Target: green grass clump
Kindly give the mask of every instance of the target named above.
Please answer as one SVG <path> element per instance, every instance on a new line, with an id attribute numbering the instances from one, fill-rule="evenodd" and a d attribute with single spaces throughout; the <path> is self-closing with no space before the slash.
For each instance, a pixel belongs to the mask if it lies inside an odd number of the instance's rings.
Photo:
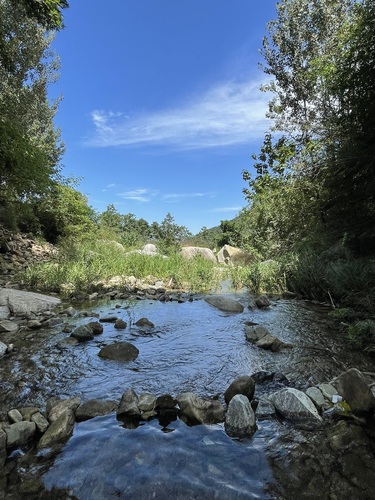
<path id="1" fill-rule="evenodd" d="M 348 333 L 349 339 L 353 345 L 357 348 L 364 350 L 366 352 L 374 354 L 375 352 L 375 321 L 370 319 L 358 321 L 349 326 Z"/>
<path id="2" fill-rule="evenodd" d="M 144 279 L 151 276 L 175 287 L 194 292 L 208 291 L 218 285 L 218 274 L 214 264 L 200 257 L 190 260 L 183 259 L 179 254 L 174 254 L 168 257 L 143 255 L 135 252 L 126 252 L 118 245 L 111 242 L 96 242 L 81 242 L 80 244 L 64 246 L 60 251 L 60 256 L 55 262 L 43 263 L 31 267 L 20 276 L 23 285 L 35 290 L 58 292 L 65 297 L 78 291 L 91 293 L 97 289 L 98 283 L 117 276 L 133 276 L 138 279 Z"/>

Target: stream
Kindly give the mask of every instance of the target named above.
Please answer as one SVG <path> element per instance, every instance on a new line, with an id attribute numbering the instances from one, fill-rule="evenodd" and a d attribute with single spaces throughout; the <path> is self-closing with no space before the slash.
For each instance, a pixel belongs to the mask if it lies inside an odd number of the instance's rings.
<path id="1" fill-rule="evenodd" d="M 88 342 L 71 345 L 61 325 L 45 330 L 20 332 L 12 339 L 16 353 L 1 364 L 0 398 L 4 405 L 45 407 L 46 400 L 54 395 L 63 398 L 78 396 L 84 401 L 94 399 L 118 400 L 130 386 L 138 393 L 172 394 L 189 391 L 203 397 L 221 397 L 235 377 L 264 371 L 283 373 L 290 386 L 305 390 L 310 386 L 329 380 L 351 367 L 374 372 L 374 363 L 370 358 L 352 350 L 336 322 L 328 316 L 328 308 L 301 301 L 274 299 L 267 310 L 248 309 L 249 296 L 244 292 L 230 295 L 245 305 L 243 314 L 230 314 L 216 309 L 199 297 L 182 303 L 145 300 L 99 302 L 84 306 L 87 316 L 78 315 L 63 320 L 76 326 L 113 314 L 129 323 L 125 330 L 115 330 L 113 323 L 104 323 L 104 332 Z M 189 426 L 179 419 L 170 422 L 148 421 L 134 428 L 127 428 L 112 414 L 76 424 L 71 438 L 57 450 L 14 452 L 7 462 L 5 476 L 0 478 L 0 498 L 12 499 L 23 498 L 29 484 L 31 498 L 73 498 L 88 500 L 116 498 L 159 499 L 254 499 L 335 498 L 344 486 L 346 493 L 341 498 L 367 499 L 367 492 L 336 465 L 337 461 L 329 445 L 336 433 L 336 423 L 315 432 L 298 429 L 276 418 L 257 422 L 259 428 L 251 439 L 233 439 L 225 433 L 223 424 Z M 261 324 L 285 343 L 293 344 L 293 348 L 276 353 L 258 348 L 245 340 L 244 327 L 246 320 Z M 100 348 L 118 341 L 132 342 L 140 351 L 135 362 L 125 363 L 102 359 L 98 355 Z M 361 455 L 374 453 L 373 438 L 359 428 L 348 424 L 345 433 L 358 433 Z M 278 389 L 277 383 L 256 385 L 255 399 Z M 151 329 L 135 327 L 135 322 L 144 316 L 156 325 Z M 38 493 L 32 492 L 36 481 L 39 485 Z"/>

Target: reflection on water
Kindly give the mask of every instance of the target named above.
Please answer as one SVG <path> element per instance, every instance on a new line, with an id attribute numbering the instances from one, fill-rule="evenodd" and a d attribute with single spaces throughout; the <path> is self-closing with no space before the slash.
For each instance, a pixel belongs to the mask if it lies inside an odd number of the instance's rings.
<path id="1" fill-rule="evenodd" d="M 62 328 L 18 336 L 18 356 L 8 368 L 14 371 L 9 376 L 22 376 L 23 390 L 12 395 L 23 404 L 41 404 L 51 394 L 61 397 L 80 396 L 83 401 L 94 398 L 119 400 L 124 391 L 131 387 L 138 393 L 150 392 L 156 395 L 168 393 L 174 396 L 183 391 L 191 391 L 201 396 L 221 395 L 235 377 L 264 370 L 280 372 L 287 376 L 291 384 L 302 389 L 312 384 L 328 381 L 339 373 L 353 366 L 363 370 L 371 370 L 371 363 L 367 358 L 350 351 L 334 322 L 327 317 L 326 311 L 295 301 L 275 300 L 269 310 L 252 310 L 247 307 L 248 299 L 245 294 L 237 294 L 237 298 L 246 306 L 243 314 L 230 314 L 217 310 L 202 300 L 179 304 L 175 302 L 139 301 L 118 303 L 106 302 L 97 304 L 92 311 L 102 316 L 113 315 L 133 323 L 125 330 L 116 330 L 112 323 L 104 323 L 104 332 L 93 340 L 73 346 L 66 342 L 68 334 L 61 333 Z M 279 458 L 285 451 L 280 437 L 284 431 L 279 422 L 262 422 L 252 439 L 240 441 L 229 438 L 220 425 L 188 427 L 178 419 L 163 429 L 156 419 L 132 430 L 124 428 L 113 414 L 76 425 L 74 434 L 56 458 L 41 454 L 34 465 L 33 473 L 42 476 L 46 489 L 55 488 L 80 499 L 133 498 L 171 498 L 175 499 L 206 498 L 232 499 L 253 498 L 283 498 L 274 484 L 268 462 L 268 450 L 272 443 L 272 455 Z M 266 326 L 272 334 L 295 347 L 277 353 L 260 350 L 245 340 L 244 325 L 247 320 Z M 102 359 L 97 355 L 101 347 L 119 341 L 132 342 L 139 350 L 139 357 L 132 363 L 123 363 Z M 153 329 L 137 328 L 133 322 L 145 316 L 156 325 Z M 76 326 L 94 320 L 89 317 L 69 319 Z M 266 384 L 256 386 L 256 397 L 268 390 Z"/>

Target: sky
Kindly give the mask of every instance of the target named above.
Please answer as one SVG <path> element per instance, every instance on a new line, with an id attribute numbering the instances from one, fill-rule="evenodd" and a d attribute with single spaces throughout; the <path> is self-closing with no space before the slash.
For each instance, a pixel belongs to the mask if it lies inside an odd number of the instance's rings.
<path id="1" fill-rule="evenodd" d="M 276 17 L 275 2 L 268 0 L 125 0 L 70 0 L 70 7 L 64 11 L 65 29 L 57 33 L 53 46 L 61 61 L 60 78 L 50 89 L 51 97 L 63 96 L 55 121 L 67 149 L 63 158 L 63 174 L 81 179 L 77 189 L 87 196 L 89 204 L 100 213 L 111 203 L 121 214 L 131 213 L 150 222 L 161 222 L 168 212 L 173 215 L 176 224 L 186 226 L 194 235 L 203 227 L 219 226 L 220 221 L 234 218 L 247 203 L 242 192 L 246 186 L 241 173 L 252 168 L 251 154 L 258 152 L 269 124 L 265 116 L 269 96 L 258 89 L 266 77 L 258 65 L 262 62 L 260 50 L 268 21 Z"/>

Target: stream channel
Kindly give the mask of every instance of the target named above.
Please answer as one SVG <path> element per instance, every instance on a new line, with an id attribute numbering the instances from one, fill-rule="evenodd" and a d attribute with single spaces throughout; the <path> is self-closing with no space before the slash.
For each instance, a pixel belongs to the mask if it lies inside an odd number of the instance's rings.
<path id="1" fill-rule="evenodd" d="M 13 340 L 16 353 L 2 364 L 2 390 L 10 380 L 7 398 L 13 398 L 14 406 L 45 406 L 46 400 L 53 395 L 63 398 L 78 396 L 84 401 L 90 399 L 119 400 L 126 389 L 132 387 L 136 393 L 171 394 L 190 391 L 201 397 L 223 396 L 224 391 L 236 377 L 262 371 L 280 372 L 287 377 L 290 386 L 305 390 L 310 386 L 329 380 L 351 367 L 366 371 L 374 371 L 374 363 L 367 357 L 351 349 L 337 324 L 328 315 L 329 308 L 295 300 L 273 299 L 267 310 L 248 308 L 250 297 L 246 292 L 229 294 L 246 306 L 242 314 L 231 314 L 215 309 L 200 297 L 181 303 L 146 300 L 108 301 L 85 304 L 87 315 L 63 319 L 75 326 L 93 321 L 93 315 L 115 315 L 128 323 L 126 330 L 116 330 L 112 324 L 104 322 L 104 332 L 88 342 L 70 345 L 60 325 L 48 330 L 19 332 Z M 115 413 L 75 424 L 73 436 L 56 450 L 14 452 L 7 462 L 8 476 L 2 479 L 3 493 L 0 486 L 0 499 L 30 498 L 20 494 L 20 483 L 37 477 L 44 487 L 33 498 L 73 498 L 88 500 L 117 498 L 158 499 L 224 499 L 367 498 L 358 478 L 345 473 L 328 444 L 335 423 L 329 422 L 329 429 L 306 431 L 277 418 L 259 421 L 257 431 L 250 439 L 235 439 L 226 435 L 223 424 L 188 426 L 180 419 L 165 423 L 154 419 L 130 430 L 117 420 Z M 294 347 L 277 353 L 259 349 L 245 339 L 244 330 L 246 320 L 266 326 L 272 334 Z M 100 348 L 118 341 L 132 342 L 140 351 L 135 362 L 125 363 L 102 359 L 98 355 Z M 274 383 L 257 384 L 255 398 L 269 394 L 285 385 Z M 374 454 L 373 441 L 355 428 L 348 432 L 360 432 L 361 453 Z M 145 316 L 156 325 L 152 330 L 138 328 L 133 323 Z"/>

